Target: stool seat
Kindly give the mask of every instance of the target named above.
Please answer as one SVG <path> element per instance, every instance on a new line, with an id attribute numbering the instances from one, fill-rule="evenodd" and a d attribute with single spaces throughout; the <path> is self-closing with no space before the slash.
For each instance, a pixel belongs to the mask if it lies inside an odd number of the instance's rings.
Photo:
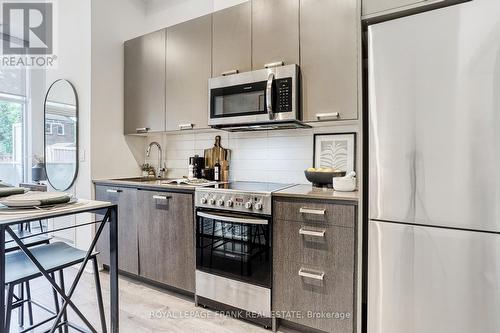
<path id="1" fill-rule="evenodd" d="M 75 248 L 63 242 L 54 242 L 54 243 L 30 247 L 29 249 L 33 255 L 48 272 L 56 271 L 82 262 L 85 258 L 86 252 Z M 36 267 L 21 250 L 5 254 L 5 265 L 6 269 L 5 274 L 5 280 L 6 284 L 12 283 L 16 284 L 26 280 L 30 280 L 42 275 Z M 94 252 L 90 257 L 95 257 L 99 252 Z"/>
<path id="2" fill-rule="evenodd" d="M 46 234 L 42 234 L 38 235 L 32 233 L 28 231 L 15 231 L 16 235 L 21 239 L 26 247 L 30 247 L 38 245 L 45 244 L 49 243 L 49 242 L 52 237 Z M 18 244 L 13 240 L 11 236 L 7 234 L 6 237 L 5 248 L 6 252 L 10 252 L 19 249 Z"/>

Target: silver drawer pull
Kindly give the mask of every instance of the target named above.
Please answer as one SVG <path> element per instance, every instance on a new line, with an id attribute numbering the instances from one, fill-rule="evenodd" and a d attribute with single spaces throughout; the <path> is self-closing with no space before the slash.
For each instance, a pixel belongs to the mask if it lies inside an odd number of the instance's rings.
<path id="1" fill-rule="evenodd" d="M 300 213 L 305 214 L 321 215 L 325 215 L 326 209 L 315 209 L 311 208 L 301 207 L 299 211 Z"/>
<path id="2" fill-rule="evenodd" d="M 284 61 L 278 61 L 276 62 L 268 63 L 264 65 L 264 68 L 270 68 L 282 66 L 284 65 Z"/>
<path id="3" fill-rule="evenodd" d="M 298 273 L 299 276 L 314 279 L 319 280 L 323 280 L 324 278 L 325 273 L 323 272 L 316 272 L 308 271 L 308 270 L 304 268 L 300 268 L 299 272 Z"/>
<path id="4" fill-rule="evenodd" d="M 339 112 L 334 112 L 332 113 L 320 113 L 316 114 L 316 118 L 319 120 L 324 119 L 332 119 L 330 118 L 338 119 L 340 116 Z"/>
<path id="5" fill-rule="evenodd" d="M 139 133 L 144 133 L 149 131 L 151 129 L 147 127 L 142 127 L 144 128 L 136 128 L 136 132 Z"/>
<path id="6" fill-rule="evenodd" d="M 309 230 L 304 227 L 301 227 L 299 230 L 299 234 L 302 235 L 304 235 L 316 237 L 325 237 L 326 230 L 325 229 L 317 230 Z"/>
<path id="7" fill-rule="evenodd" d="M 180 130 L 184 130 L 191 129 L 195 126 L 194 125 L 190 123 L 186 124 L 180 124 L 178 125 Z"/>
<path id="8" fill-rule="evenodd" d="M 106 192 L 109 193 L 121 193 L 122 191 L 123 190 L 115 189 L 107 189 Z"/>
<path id="9" fill-rule="evenodd" d="M 233 70 L 229 70 L 221 73 L 222 76 L 226 76 L 236 74 L 240 73 L 239 72 L 239 70 L 237 69 L 231 69 Z"/>
<path id="10" fill-rule="evenodd" d="M 157 195 L 153 195 L 152 197 L 153 199 L 162 200 L 167 200 L 171 198 L 171 196 Z"/>

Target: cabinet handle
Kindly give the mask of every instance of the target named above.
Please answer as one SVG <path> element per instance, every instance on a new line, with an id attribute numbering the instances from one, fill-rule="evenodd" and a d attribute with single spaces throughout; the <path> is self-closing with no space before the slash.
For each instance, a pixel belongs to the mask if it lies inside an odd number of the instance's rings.
<path id="1" fill-rule="evenodd" d="M 109 193 L 120 193 L 123 191 L 119 189 L 107 189 L 106 192 Z"/>
<path id="2" fill-rule="evenodd" d="M 153 199 L 162 200 L 167 200 L 171 198 L 171 196 L 157 195 L 153 195 L 152 197 Z"/>
<path id="3" fill-rule="evenodd" d="M 325 119 L 332 119 L 330 118 L 338 119 L 340 117 L 340 113 L 338 112 L 335 112 L 331 113 L 318 113 L 317 112 L 316 117 L 318 120 Z"/>
<path id="4" fill-rule="evenodd" d="M 237 69 L 231 69 L 233 70 L 229 70 L 221 73 L 222 76 L 226 76 L 236 74 L 240 73 L 239 72 L 239 70 Z"/>
<path id="5" fill-rule="evenodd" d="M 326 229 L 316 230 L 309 230 L 305 228 L 307 227 L 301 227 L 299 230 L 299 234 L 302 235 L 304 235 L 316 237 L 325 237 Z"/>
<path id="6" fill-rule="evenodd" d="M 326 209 L 315 209 L 311 208 L 301 207 L 299 210 L 300 213 L 305 214 L 323 215 L 325 215 Z"/>
<path id="7" fill-rule="evenodd" d="M 312 272 L 302 267 L 299 271 L 298 274 L 299 276 L 313 279 L 320 280 L 324 280 L 325 273 L 323 272 Z"/>
<path id="8" fill-rule="evenodd" d="M 180 124 L 178 125 L 180 130 L 184 130 L 191 129 L 195 126 L 194 125 L 190 123 L 188 124 Z"/>
<path id="9" fill-rule="evenodd" d="M 264 68 L 269 68 L 282 66 L 284 65 L 284 61 L 278 61 L 276 62 L 268 63 L 264 65 Z"/>
<path id="10" fill-rule="evenodd" d="M 144 128 L 136 128 L 136 132 L 139 133 L 145 133 L 149 131 L 151 129 L 147 127 L 142 127 Z"/>

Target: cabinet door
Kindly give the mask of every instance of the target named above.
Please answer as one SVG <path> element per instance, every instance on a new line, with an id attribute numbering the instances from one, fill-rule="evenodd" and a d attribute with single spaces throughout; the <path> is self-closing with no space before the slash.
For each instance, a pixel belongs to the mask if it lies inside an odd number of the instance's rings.
<path id="1" fill-rule="evenodd" d="M 160 30 L 125 42 L 124 49 L 124 122 L 125 134 L 133 134 L 148 131 L 165 131 L 165 30 Z"/>
<path id="2" fill-rule="evenodd" d="M 304 121 L 351 119 L 357 119 L 358 101 L 358 35 L 359 15 L 356 1 L 348 0 L 301 0 L 300 21 L 301 64 L 303 104 L 303 117 Z"/>
<path id="3" fill-rule="evenodd" d="M 253 69 L 262 69 L 268 63 L 282 61 L 286 64 L 299 64 L 299 0 L 252 0 L 252 57 Z"/>
<path id="4" fill-rule="evenodd" d="M 235 6 L 213 13 L 212 70 L 212 77 L 220 76 L 225 72 L 236 70 L 243 72 L 251 70 L 251 2 L 245 2 L 245 3 Z"/>
<path id="5" fill-rule="evenodd" d="M 141 189 L 138 193 L 138 200 L 141 224 L 141 231 L 139 235 L 139 241 L 140 273 L 143 277 L 194 293 L 195 269 L 194 232 L 193 194 L 148 191 Z"/>
<path id="6" fill-rule="evenodd" d="M 95 194 L 96 200 L 111 202 L 118 205 L 118 240 L 119 262 L 118 261 L 119 270 L 134 274 L 139 274 L 138 261 L 138 240 L 136 208 L 136 189 L 103 186 L 97 185 Z M 101 252 L 99 259 L 102 264 L 109 265 L 109 225 L 106 225 L 97 244 L 97 250 Z"/>
<path id="7" fill-rule="evenodd" d="M 397 10 L 398 8 L 413 5 L 419 5 L 428 3 L 433 1 L 423 0 L 363 0 L 362 5 L 362 16 L 375 14 L 381 12 Z"/>
<path id="8" fill-rule="evenodd" d="M 166 127 L 167 131 L 190 128 L 191 123 L 195 129 L 208 127 L 208 80 L 211 75 L 211 15 L 208 15 L 167 28 L 166 57 Z"/>

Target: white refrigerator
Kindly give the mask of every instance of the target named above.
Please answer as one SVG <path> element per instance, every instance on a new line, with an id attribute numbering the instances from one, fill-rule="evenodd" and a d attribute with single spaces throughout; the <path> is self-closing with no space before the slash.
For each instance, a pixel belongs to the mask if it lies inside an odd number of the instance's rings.
<path id="1" fill-rule="evenodd" d="M 368 131 L 369 148 L 368 257 L 368 333 L 500 333 L 500 0 L 474 0 L 459 5 L 372 25 L 368 27 L 369 88 Z"/>

